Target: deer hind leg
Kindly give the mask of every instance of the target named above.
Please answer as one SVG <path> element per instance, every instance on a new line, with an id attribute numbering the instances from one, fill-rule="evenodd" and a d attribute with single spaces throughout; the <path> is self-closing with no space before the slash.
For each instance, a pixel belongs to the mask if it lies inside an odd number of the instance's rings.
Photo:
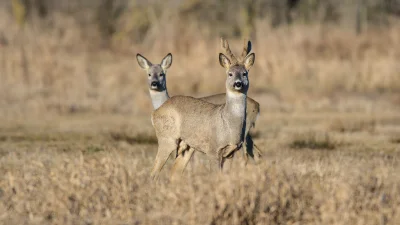
<path id="1" fill-rule="evenodd" d="M 191 158 L 192 157 L 195 150 L 194 149 L 189 147 L 189 149 L 185 151 L 184 151 L 180 154 L 179 154 L 175 160 L 174 164 L 171 171 L 171 177 L 172 179 L 176 178 L 183 173 L 183 172 Z"/>
<path id="2" fill-rule="evenodd" d="M 245 138 L 244 149 L 245 161 L 245 165 L 247 165 L 249 157 L 252 157 L 250 158 L 254 159 L 254 149 L 253 147 L 254 143 L 250 134 L 248 133 Z"/>
<path id="3" fill-rule="evenodd" d="M 252 141 L 250 135 L 246 133 L 242 147 L 241 162 L 242 165 L 246 166 L 248 162 L 249 158 L 249 156 L 252 157 L 252 149 L 253 148 L 249 147 L 249 143 Z"/>
<path id="4" fill-rule="evenodd" d="M 158 142 L 159 146 L 158 147 L 158 151 L 156 156 L 155 161 L 151 174 L 151 178 L 154 180 L 158 179 L 159 174 L 169 157 L 172 152 L 177 150 L 178 145 L 176 140 L 174 139 L 159 139 Z"/>
<path id="5" fill-rule="evenodd" d="M 254 159 L 253 148 L 253 142 L 252 138 L 250 134 L 250 130 L 253 125 L 250 123 L 246 121 L 246 123 L 244 133 L 244 139 L 242 156 L 244 164 L 244 166 L 246 166 L 248 162 L 249 156 Z"/>
<path id="6" fill-rule="evenodd" d="M 259 147 L 253 142 L 252 138 L 249 133 L 246 137 L 245 151 L 246 153 L 246 164 L 249 156 L 257 163 L 261 159 L 262 155 L 262 153 Z"/>
<path id="7" fill-rule="evenodd" d="M 257 155 L 256 153 L 254 158 L 257 163 L 262 157 L 262 152 L 260 148 L 255 144 L 253 142 L 253 146 L 257 151 Z"/>

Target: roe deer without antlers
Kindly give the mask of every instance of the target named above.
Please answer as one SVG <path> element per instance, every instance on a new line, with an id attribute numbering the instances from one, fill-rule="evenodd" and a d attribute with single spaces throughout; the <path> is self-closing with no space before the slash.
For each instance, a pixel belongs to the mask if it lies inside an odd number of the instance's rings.
<path id="1" fill-rule="evenodd" d="M 154 110 L 158 109 L 165 101 L 169 99 L 169 96 L 167 90 L 166 81 L 166 77 L 167 69 L 171 66 L 172 62 L 172 54 L 168 53 L 162 60 L 160 64 L 153 64 L 143 56 L 140 54 L 136 55 L 137 60 L 140 67 L 145 70 L 148 75 L 148 86 Z"/>
<path id="2" fill-rule="evenodd" d="M 161 106 L 169 97 L 167 89 L 166 78 L 167 69 L 172 65 L 172 54 L 168 53 L 162 60 L 160 64 L 154 64 L 140 54 L 137 54 L 136 58 L 140 67 L 145 70 L 148 76 L 148 87 L 154 110 Z M 259 103 L 247 96 L 247 102 L 246 123 L 244 148 L 245 156 L 245 161 L 246 163 L 249 156 L 257 160 L 261 157 L 261 152 L 254 143 L 248 131 L 253 127 L 260 112 Z M 224 93 L 214 95 L 200 98 L 199 99 L 218 105 L 225 103 L 226 94 Z M 188 146 L 182 141 L 178 150 L 176 156 L 187 154 L 183 151 L 189 150 L 189 152 L 193 152 L 194 150 L 190 150 Z M 242 56 L 243 58 L 252 50 L 247 47 L 247 51 L 243 51 Z M 257 154 L 254 154 L 253 147 L 257 148 Z M 222 46 L 225 50 L 230 48 L 228 46 Z"/>
<path id="3" fill-rule="evenodd" d="M 246 116 L 246 102 L 247 92 L 249 87 L 248 72 L 254 63 L 255 57 L 254 53 L 249 54 L 239 60 L 231 53 L 231 60 L 221 52 L 219 55 L 219 62 L 226 70 L 227 75 L 226 84 L 226 99 L 224 104 L 216 105 L 192 97 L 184 96 L 175 96 L 170 98 L 156 110 L 152 114 L 152 122 L 155 129 L 158 141 L 158 150 L 151 175 L 153 179 L 157 178 L 161 170 L 171 153 L 176 151 L 181 141 L 187 144 L 190 148 L 188 156 L 176 159 L 174 167 L 183 170 L 187 162 L 194 150 L 206 153 L 221 170 L 225 159 L 233 155 L 235 151 L 241 148 L 244 140 Z M 223 40 L 224 45 L 230 51 L 227 41 Z M 245 47 L 246 51 L 251 45 L 250 41 Z"/>

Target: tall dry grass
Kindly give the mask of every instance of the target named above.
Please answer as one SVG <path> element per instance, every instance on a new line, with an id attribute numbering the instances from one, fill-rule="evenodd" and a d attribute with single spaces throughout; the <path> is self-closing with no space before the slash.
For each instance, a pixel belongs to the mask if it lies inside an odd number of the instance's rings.
<path id="1" fill-rule="evenodd" d="M 390 119 L 393 123 L 382 126 L 373 134 L 366 132 L 337 132 L 326 130 L 320 134 L 317 130 L 300 135 L 289 128 L 310 129 L 315 124 L 323 124 L 327 119 L 306 113 L 297 118 L 287 115 L 272 119 L 273 115 L 261 117 L 275 122 L 275 124 L 261 120 L 260 137 L 255 140 L 263 150 L 263 160 L 258 164 L 251 163 L 246 167 L 239 163 L 224 174 L 211 174 L 205 168 L 190 165 L 180 180 L 170 182 L 168 178 L 172 163 L 166 165 L 158 182 L 152 182 L 149 175 L 158 146 L 152 142 L 140 142 L 140 130 L 151 130 L 150 122 L 142 124 L 143 117 L 127 121 L 125 116 L 119 115 L 95 117 L 68 116 L 42 122 L 33 120 L 3 121 L 0 131 L 0 215 L 0 224 L 336 224 L 375 224 L 396 225 L 400 219 L 399 152 L 398 144 L 389 141 L 390 135 L 383 132 L 393 130 L 393 124 L 399 125 L 393 118 L 382 116 L 376 120 Z M 271 126 L 279 126 L 276 136 L 272 136 Z M 303 119 L 313 119 L 313 123 L 304 123 Z"/>
<path id="2" fill-rule="evenodd" d="M 146 77 L 136 64 L 135 53 L 140 52 L 156 63 L 168 52 L 173 53 L 174 59 L 172 67 L 168 72 L 168 85 L 170 93 L 197 96 L 208 95 L 224 91 L 224 69 L 218 65 L 217 53 L 221 51 L 219 44 L 219 37 L 211 35 L 204 26 L 194 23 L 185 23 L 167 13 L 159 20 L 157 26 L 149 31 L 141 44 L 131 42 L 122 31 L 111 40 L 111 47 L 101 47 L 102 39 L 95 26 L 90 24 L 82 25 L 77 18 L 68 14 L 54 12 L 49 20 L 42 22 L 29 22 L 22 28 L 17 25 L 12 15 L 2 7 L 0 27 L 1 48 L 0 57 L 0 111 L 2 116 L 15 116 L 52 114 L 81 112 L 130 113 L 136 114 L 149 113 L 151 109 L 145 84 Z M 251 82 L 250 95 L 265 104 L 276 104 L 280 108 L 298 109 L 333 108 L 341 110 L 338 101 L 343 102 L 343 96 L 358 96 L 355 102 L 366 101 L 374 105 L 377 101 L 387 106 L 398 103 L 397 95 L 400 85 L 399 67 L 400 51 L 400 22 L 393 21 L 391 26 L 372 27 L 358 36 L 350 27 L 328 24 L 313 24 L 309 25 L 297 23 L 290 26 L 271 28 L 268 18 L 255 21 L 255 36 L 253 40 L 253 48 L 257 56 L 256 64 L 251 74 Z M 230 38 L 233 47 L 237 52 L 242 40 Z M 367 110 L 372 107 L 365 103 L 360 110 Z"/>

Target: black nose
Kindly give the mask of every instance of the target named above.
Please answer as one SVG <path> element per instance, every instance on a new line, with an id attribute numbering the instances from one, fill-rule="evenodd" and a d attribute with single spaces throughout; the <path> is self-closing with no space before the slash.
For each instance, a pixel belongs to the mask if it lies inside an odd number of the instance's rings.
<path id="1" fill-rule="evenodd" d="M 234 87 L 241 88 L 243 84 L 242 83 L 241 81 L 237 81 L 234 83 Z"/>
<path id="2" fill-rule="evenodd" d="M 158 82 L 154 81 L 152 83 L 151 81 L 151 86 L 154 87 L 158 86 Z"/>

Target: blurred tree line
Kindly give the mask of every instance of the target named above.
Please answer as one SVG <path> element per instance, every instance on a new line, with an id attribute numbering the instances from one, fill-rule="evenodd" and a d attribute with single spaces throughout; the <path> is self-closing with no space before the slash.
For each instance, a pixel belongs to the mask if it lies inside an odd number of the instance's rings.
<path id="1" fill-rule="evenodd" d="M 143 41 L 152 27 L 168 22 L 171 17 L 176 17 L 180 23 L 188 23 L 193 22 L 204 27 L 209 27 L 213 35 L 238 36 L 254 36 L 256 20 L 268 19 L 272 27 L 286 26 L 297 23 L 336 23 L 351 22 L 354 26 L 355 31 L 361 33 L 366 25 L 390 25 L 391 18 L 400 16 L 400 0 L 275 0 L 22 0 L 21 0 L 9 0 L 10 4 L 4 6 L 10 7 L 16 22 L 22 27 L 28 23 L 39 23 L 51 19 L 54 13 L 62 13 L 72 16 L 83 25 L 94 25 L 101 36 L 106 42 L 114 37 L 126 35 L 130 37 L 134 43 Z"/>

